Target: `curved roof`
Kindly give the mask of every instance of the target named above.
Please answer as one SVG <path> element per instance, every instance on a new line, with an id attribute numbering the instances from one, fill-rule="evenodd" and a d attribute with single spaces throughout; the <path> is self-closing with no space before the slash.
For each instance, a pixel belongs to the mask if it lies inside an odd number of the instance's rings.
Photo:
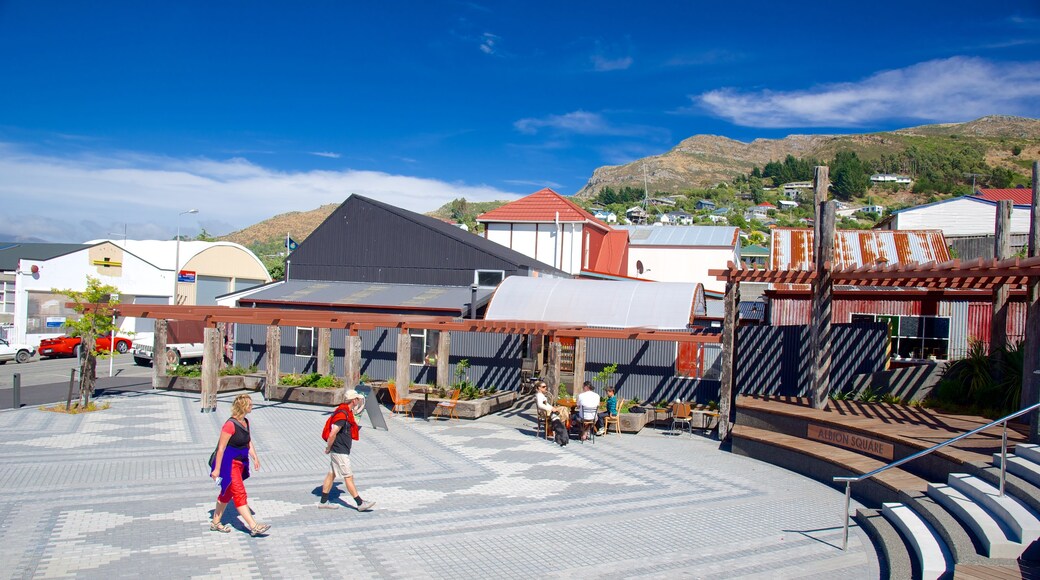
<path id="1" fill-rule="evenodd" d="M 642 327 L 660 329 L 685 329 L 691 320 L 698 285 L 690 283 L 641 282 L 584 280 L 511 276 L 505 279 L 498 288 L 486 312 L 485 320 L 520 320 L 618 328 Z"/>
<path id="2" fill-rule="evenodd" d="M 134 240 L 101 239 L 85 242 L 89 245 L 106 242 L 116 245 L 161 269 L 168 270 L 173 270 L 176 255 L 178 251 L 176 247 L 176 240 Z M 196 256 L 211 248 L 224 246 L 239 249 L 251 257 L 266 272 L 266 268 L 262 262 L 253 252 L 237 243 L 222 241 L 211 242 L 203 241 L 180 241 L 179 258 L 182 267 Z"/>

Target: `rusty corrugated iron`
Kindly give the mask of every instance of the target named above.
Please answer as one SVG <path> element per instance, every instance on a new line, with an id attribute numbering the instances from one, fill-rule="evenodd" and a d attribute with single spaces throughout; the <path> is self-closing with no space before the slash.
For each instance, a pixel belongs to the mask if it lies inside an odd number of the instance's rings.
<path id="1" fill-rule="evenodd" d="M 835 232 L 834 253 L 834 268 L 859 267 L 881 263 L 888 265 L 950 261 L 947 243 L 941 230 L 839 230 Z M 813 264 L 813 230 L 798 228 L 774 228 L 772 232 L 771 267 L 780 270 L 809 270 Z"/>

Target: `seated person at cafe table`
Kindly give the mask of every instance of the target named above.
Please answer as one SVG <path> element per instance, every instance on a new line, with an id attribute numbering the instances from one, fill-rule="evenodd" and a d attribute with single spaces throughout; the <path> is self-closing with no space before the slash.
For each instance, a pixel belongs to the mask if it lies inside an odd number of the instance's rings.
<path id="1" fill-rule="evenodd" d="M 603 417 L 599 412 L 600 398 L 599 394 L 594 391 L 592 385 L 589 381 L 585 381 L 582 388 L 582 393 L 577 396 L 577 409 L 578 421 L 594 419 L 597 432 L 601 431 L 603 427 Z M 583 439 L 586 435 L 582 433 Z"/>
<path id="2" fill-rule="evenodd" d="M 605 418 L 608 416 L 616 416 L 619 411 L 617 407 L 617 399 L 614 387 L 608 387 L 606 390 L 606 410 L 598 413 L 597 428 L 597 435 L 605 435 Z"/>
<path id="3" fill-rule="evenodd" d="M 551 413 L 556 412 L 560 415 L 562 420 L 567 424 L 570 410 L 567 406 L 563 405 L 554 406 L 549 403 L 547 392 L 547 384 L 543 381 L 539 381 L 536 385 L 535 401 L 536 409 L 539 415 L 549 416 Z"/>

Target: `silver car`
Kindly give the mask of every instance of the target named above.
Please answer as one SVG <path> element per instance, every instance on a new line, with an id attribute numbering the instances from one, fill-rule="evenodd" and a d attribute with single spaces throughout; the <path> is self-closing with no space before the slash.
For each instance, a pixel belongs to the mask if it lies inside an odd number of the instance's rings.
<path id="1" fill-rule="evenodd" d="M 5 364 L 7 361 L 14 360 L 19 363 L 24 363 L 29 361 L 36 353 L 36 349 L 28 345 L 16 343 L 9 343 L 6 339 L 0 338 L 0 365 Z"/>

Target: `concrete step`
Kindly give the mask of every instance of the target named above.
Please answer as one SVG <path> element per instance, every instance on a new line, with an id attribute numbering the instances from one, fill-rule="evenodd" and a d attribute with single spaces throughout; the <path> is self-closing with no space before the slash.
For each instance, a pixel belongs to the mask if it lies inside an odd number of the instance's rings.
<path id="1" fill-rule="evenodd" d="M 929 484 L 927 494 L 948 510 L 970 529 L 983 548 L 983 554 L 990 558 L 1017 558 L 1027 547 L 1009 538 L 1010 532 L 1002 526 L 1001 522 L 978 504 L 953 487 L 943 484 Z"/>
<path id="2" fill-rule="evenodd" d="M 954 565 L 953 559 L 945 544 L 940 540 L 934 529 L 928 524 L 915 512 L 905 504 L 893 502 L 882 504 L 882 514 L 889 521 L 901 532 L 904 540 L 915 554 L 921 579 L 951 578 Z"/>
<path id="3" fill-rule="evenodd" d="M 974 476 L 958 473 L 951 473 L 947 483 L 981 506 L 997 518 L 1010 533 L 1010 539 L 1020 543 L 1030 543 L 1040 536 L 1040 520 L 1030 509 L 1008 494 L 1000 496 L 999 489 Z"/>
<path id="4" fill-rule="evenodd" d="M 1040 463 L 1035 463 L 1022 457 L 1013 454 L 1007 456 L 1007 472 L 1014 474 L 1036 486 L 1040 486 Z M 993 465 L 1000 468 L 1001 457 L 1000 453 L 993 453 Z"/>
<path id="5" fill-rule="evenodd" d="M 974 539 L 969 530 L 955 517 L 941 505 L 925 493 L 916 492 L 900 492 L 898 501 L 911 508 L 934 529 L 939 538 L 946 546 L 956 563 L 990 561 L 980 554 L 980 545 Z"/>
<path id="6" fill-rule="evenodd" d="M 880 573 L 879 577 L 883 579 L 893 579 L 912 578 L 915 564 L 910 554 L 910 550 L 893 524 L 888 520 L 877 510 L 865 508 L 856 509 L 853 519 L 868 536 L 879 555 Z"/>
<path id="7" fill-rule="evenodd" d="M 1015 446 L 1015 455 L 1032 463 L 1040 465 L 1040 445 L 1021 443 Z"/>

